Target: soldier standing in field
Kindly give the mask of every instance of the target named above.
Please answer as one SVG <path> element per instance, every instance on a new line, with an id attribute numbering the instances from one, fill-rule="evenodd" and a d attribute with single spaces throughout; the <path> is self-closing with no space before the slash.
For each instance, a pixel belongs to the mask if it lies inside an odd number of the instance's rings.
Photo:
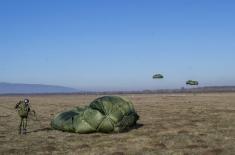
<path id="1" fill-rule="evenodd" d="M 24 101 L 20 101 L 16 104 L 15 109 L 17 110 L 21 120 L 20 119 L 19 130 L 19 134 L 26 134 L 27 121 L 28 115 L 30 111 L 30 105 L 29 105 L 30 103 L 28 99 L 24 99 Z"/>

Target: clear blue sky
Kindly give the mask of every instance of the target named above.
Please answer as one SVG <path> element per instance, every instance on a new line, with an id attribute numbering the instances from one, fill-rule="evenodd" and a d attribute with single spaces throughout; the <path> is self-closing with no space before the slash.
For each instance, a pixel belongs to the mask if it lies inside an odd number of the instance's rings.
<path id="1" fill-rule="evenodd" d="M 0 81 L 18 83 L 37 83 L 70 86 L 84 90 L 127 90 L 171 88 L 179 88 L 183 86 L 186 80 L 191 79 L 199 80 L 201 86 L 216 85 L 235 85 L 235 1 L 231 0 L 128 0 L 37 0 L 1 0 L 0 5 Z M 162 80 L 154 80 L 150 77 L 155 73 L 161 73 L 166 77 Z"/>

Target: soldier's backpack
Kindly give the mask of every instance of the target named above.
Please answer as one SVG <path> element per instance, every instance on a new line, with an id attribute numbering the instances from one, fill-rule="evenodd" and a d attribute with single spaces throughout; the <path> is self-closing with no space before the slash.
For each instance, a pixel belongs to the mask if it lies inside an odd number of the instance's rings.
<path id="1" fill-rule="evenodd" d="M 29 104 L 27 103 L 22 102 L 24 101 L 20 101 L 17 106 L 19 116 L 22 117 L 27 117 L 30 110 Z"/>

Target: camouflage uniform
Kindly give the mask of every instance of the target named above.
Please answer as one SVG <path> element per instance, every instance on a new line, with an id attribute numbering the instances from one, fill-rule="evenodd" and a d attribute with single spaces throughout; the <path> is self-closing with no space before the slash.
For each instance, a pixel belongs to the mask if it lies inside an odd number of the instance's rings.
<path id="1" fill-rule="evenodd" d="M 20 101 L 16 104 L 15 109 L 19 110 L 18 111 L 18 113 L 21 119 L 19 126 L 19 134 L 21 134 L 23 129 L 23 134 L 26 134 L 27 121 L 28 115 L 30 111 L 29 100 L 27 99 L 23 100 L 25 101 Z"/>

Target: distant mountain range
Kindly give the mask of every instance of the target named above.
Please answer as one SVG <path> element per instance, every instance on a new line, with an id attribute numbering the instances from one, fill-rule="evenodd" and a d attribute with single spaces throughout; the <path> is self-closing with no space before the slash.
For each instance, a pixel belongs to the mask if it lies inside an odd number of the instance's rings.
<path id="1" fill-rule="evenodd" d="M 131 93 L 137 94 L 141 94 L 170 93 L 189 93 L 196 92 L 200 93 L 213 92 L 235 92 L 235 86 L 211 86 L 194 88 L 168 89 L 153 90 L 133 91 L 108 91 L 100 92 L 92 91 L 86 92 L 80 91 L 76 89 L 68 87 L 52 85 L 36 84 L 28 84 L 10 83 L 0 82 L 0 94 L 41 94 L 54 93 L 58 94 L 63 93 L 68 93 L 87 94 L 133 94 Z"/>
<path id="2" fill-rule="evenodd" d="M 12 83 L 8 83 L 0 82 L 0 94 L 19 94 L 36 93 L 69 93 L 78 92 L 78 90 L 73 88 L 60 86 L 53 85 L 35 84 L 26 84 Z"/>

